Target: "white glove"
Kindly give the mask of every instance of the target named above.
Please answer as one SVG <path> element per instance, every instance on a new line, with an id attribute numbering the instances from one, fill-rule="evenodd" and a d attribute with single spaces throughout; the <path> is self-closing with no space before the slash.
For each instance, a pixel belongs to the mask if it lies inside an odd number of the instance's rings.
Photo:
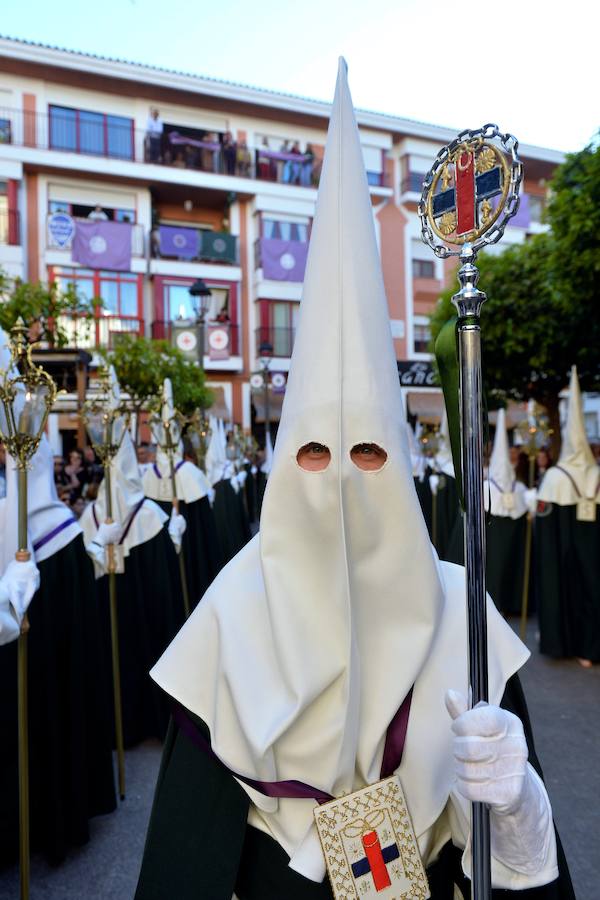
<path id="1" fill-rule="evenodd" d="M 181 550 L 182 538 L 186 530 L 187 524 L 184 516 L 176 512 L 174 507 L 169 522 L 168 531 L 178 554 Z"/>
<path id="2" fill-rule="evenodd" d="M 537 507 L 537 489 L 533 488 L 525 490 L 525 500 L 529 513 L 535 515 Z"/>
<path id="3" fill-rule="evenodd" d="M 453 719 L 452 728 L 454 734 L 453 749 L 457 787 L 460 794 L 472 802 L 481 802 L 490 806 L 492 855 L 511 869 L 526 875 L 533 875 L 556 865 L 556 848 L 550 803 L 542 782 L 527 761 L 528 751 L 521 721 L 517 716 L 496 706 L 481 703 L 469 710 L 465 696 L 450 689 L 445 698 L 448 711 Z"/>
<path id="4" fill-rule="evenodd" d="M 120 523 L 113 522 L 111 523 L 103 523 L 99 526 L 93 542 L 104 548 L 105 547 L 110 544 L 117 544 L 121 538 L 122 530 Z"/>
<path id="5" fill-rule="evenodd" d="M 24 562 L 13 560 L 9 563 L 2 577 L 1 582 L 8 594 L 9 600 L 19 625 L 32 599 L 40 584 L 40 578 L 39 571 L 34 561 L 30 559 Z"/>
<path id="6" fill-rule="evenodd" d="M 0 646 L 11 642 L 19 637 L 20 631 L 20 627 L 13 609 L 10 603 L 8 589 L 2 580 L 0 580 Z"/>
<path id="7" fill-rule="evenodd" d="M 241 488 L 243 486 L 247 478 L 247 474 L 246 470 L 241 470 L 238 474 L 238 482 Z"/>
<path id="8" fill-rule="evenodd" d="M 433 495 L 437 494 L 438 487 L 439 483 L 439 476 L 436 474 L 431 474 L 429 477 L 429 483 L 431 492 Z"/>

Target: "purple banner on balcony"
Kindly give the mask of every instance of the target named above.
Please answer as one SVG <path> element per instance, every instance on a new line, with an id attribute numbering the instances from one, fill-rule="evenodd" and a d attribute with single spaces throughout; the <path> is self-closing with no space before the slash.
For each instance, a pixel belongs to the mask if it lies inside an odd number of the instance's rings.
<path id="1" fill-rule="evenodd" d="M 71 251 L 73 261 L 90 268 L 120 271 L 131 271 L 132 235 L 132 225 L 128 223 L 89 220 L 91 221 L 77 221 Z"/>
<path id="2" fill-rule="evenodd" d="M 260 242 L 261 263 L 265 279 L 295 282 L 303 282 L 308 250 L 308 242 L 263 238 Z"/>
<path id="3" fill-rule="evenodd" d="M 531 220 L 528 194 L 523 192 L 520 196 L 519 208 L 515 216 L 509 221 L 509 225 L 519 227 L 527 228 L 531 225 Z"/>
<path id="4" fill-rule="evenodd" d="M 200 246 L 200 234 L 197 229 L 182 227 L 159 225 L 159 243 L 161 255 L 178 257 L 186 259 L 193 259 L 198 257 Z"/>

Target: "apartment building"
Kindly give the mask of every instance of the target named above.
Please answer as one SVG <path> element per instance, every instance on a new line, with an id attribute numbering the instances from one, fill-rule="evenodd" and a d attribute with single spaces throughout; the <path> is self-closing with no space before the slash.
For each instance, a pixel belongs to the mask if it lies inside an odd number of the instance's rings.
<path id="1" fill-rule="evenodd" d="M 264 403 L 249 381 L 266 354 L 276 383 L 269 407 L 270 418 L 277 418 L 289 366 L 329 114 L 329 104 L 231 83 L 7 39 L 0 39 L 0 267 L 10 274 L 34 281 L 72 282 L 88 297 L 101 296 L 104 302 L 91 331 L 75 320 L 70 324 L 73 347 L 112 346 L 124 332 L 170 339 L 195 358 L 199 353 L 191 287 L 201 279 L 211 291 L 201 356 L 209 384 L 216 388 L 223 415 L 249 429 L 264 420 Z M 440 393 L 431 389 L 427 317 L 452 267 L 437 258 L 421 243 L 417 209 L 422 180 L 439 148 L 455 135 L 443 127 L 365 111 L 357 112 L 401 380 L 407 389 L 411 412 L 435 416 L 440 404 Z M 553 150 L 521 145 L 525 176 L 522 206 L 504 240 L 519 242 L 539 229 L 548 180 L 563 154 Z"/>

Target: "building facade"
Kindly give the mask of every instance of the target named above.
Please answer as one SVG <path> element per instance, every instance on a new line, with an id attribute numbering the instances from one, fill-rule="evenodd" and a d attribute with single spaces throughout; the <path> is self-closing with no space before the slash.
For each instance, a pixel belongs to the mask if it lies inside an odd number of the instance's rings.
<path id="1" fill-rule="evenodd" d="M 249 379 L 266 353 L 279 387 L 272 393 L 269 416 L 276 419 L 290 361 L 329 113 L 328 104 L 239 85 L 0 38 L 0 266 L 6 273 L 32 281 L 73 282 L 85 297 L 101 296 L 104 302 L 91 329 L 74 319 L 70 325 L 74 347 L 112 346 L 123 332 L 171 339 L 193 356 L 198 353 L 195 314 L 189 288 L 200 278 L 212 291 L 204 331 L 203 361 L 209 385 L 218 388 L 223 415 L 249 429 L 265 417 L 260 391 L 253 392 Z M 359 110 L 357 114 L 399 368 L 414 412 L 437 406 L 428 385 L 428 316 L 452 267 L 435 258 L 421 242 L 417 208 L 422 180 L 440 147 L 455 135 L 445 128 Z M 548 180 L 563 154 L 542 148 L 521 146 L 525 175 L 524 198 L 518 219 L 507 231 L 507 240 L 518 242 L 539 229 Z M 96 259 L 80 245 L 86 234 L 98 253 Z M 114 252 L 125 238 L 125 255 Z"/>

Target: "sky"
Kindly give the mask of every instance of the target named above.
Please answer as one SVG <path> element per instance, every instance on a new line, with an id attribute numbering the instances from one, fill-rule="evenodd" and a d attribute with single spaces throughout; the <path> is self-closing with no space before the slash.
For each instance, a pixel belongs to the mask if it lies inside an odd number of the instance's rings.
<path id="1" fill-rule="evenodd" d="M 2 35 L 188 72 L 328 101 L 332 99 L 339 55 L 346 56 L 354 106 L 462 130 L 494 122 L 523 142 L 566 151 L 577 151 L 594 139 L 600 125 L 597 36 L 600 26 L 600 6 L 593 0 L 529 0 L 457 4 L 443 0 L 199 0 L 107 0 L 94 4 L 71 0 L 51 3 L 45 0 L 4 1 L 0 29 Z"/>

